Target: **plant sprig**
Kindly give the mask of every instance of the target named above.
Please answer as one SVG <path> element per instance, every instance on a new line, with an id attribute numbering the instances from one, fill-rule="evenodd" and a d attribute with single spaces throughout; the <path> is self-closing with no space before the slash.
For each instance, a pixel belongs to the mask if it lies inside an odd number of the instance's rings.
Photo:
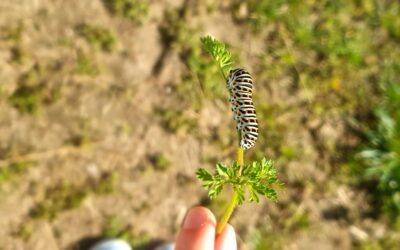
<path id="1" fill-rule="evenodd" d="M 260 202 L 259 195 L 263 196 L 271 200 L 277 200 L 277 193 L 274 188 L 279 183 L 277 177 L 277 172 L 272 161 L 264 158 L 260 161 L 253 162 L 250 164 L 244 164 L 244 149 L 238 143 L 237 158 L 236 162 L 230 166 L 220 163 L 216 164 L 215 172 L 212 174 L 205 169 L 201 168 L 196 172 L 197 178 L 201 181 L 203 186 L 208 190 L 208 195 L 210 199 L 216 198 L 221 192 L 226 185 L 230 185 L 233 190 L 233 195 L 224 213 L 218 223 L 216 231 L 217 234 L 221 233 L 232 214 L 236 205 L 241 204 L 246 201 L 246 196 L 249 202 Z M 233 63 L 232 59 L 232 55 L 227 49 L 225 45 L 211 36 L 201 37 L 201 41 L 204 47 L 209 53 L 218 65 L 224 79 L 226 81 L 226 73 L 228 73 Z M 241 139 L 241 131 L 238 131 L 239 142 Z"/>
<path id="2" fill-rule="evenodd" d="M 205 36 L 200 39 L 204 47 L 218 64 L 220 69 L 223 74 L 224 78 L 228 69 L 233 63 L 232 58 L 232 54 L 227 50 L 226 45 L 209 35 Z"/>
<path id="3" fill-rule="evenodd" d="M 242 168 L 236 163 L 229 167 L 221 163 L 216 164 L 216 169 L 214 174 L 212 174 L 202 167 L 196 173 L 197 178 L 201 180 L 202 184 L 208 191 L 208 195 L 210 199 L 216 198 L 226 184 L 231 185 L 238 197 L 238 204 L 242 204 L 246 199 L 246 188 L 248 192 L 248 201 L 253 202 L 260 202 L 259 195 L 264 196 L 268 199 L 273 200 L 277 200 L 277 194 L 273 187 L 279 184 L 277 177 L 277 172 L 272 161 L 264 158 L 260 161 L 246 165 Z"/>

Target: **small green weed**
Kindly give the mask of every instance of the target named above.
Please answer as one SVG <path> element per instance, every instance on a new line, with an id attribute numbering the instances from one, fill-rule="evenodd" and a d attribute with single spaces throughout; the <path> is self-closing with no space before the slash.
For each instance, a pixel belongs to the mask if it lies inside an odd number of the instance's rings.
<path id="1" fill-rule="evenodd" d="M 148 14 L 149 4 L 146 0 L 103 0 L 103 2 L 106 8 L 114 15 L 122 17 L 139 24 L 143 23 L 147 17 Z"/>
<path id="2" fill-rule="evenodd" d="M 51 104 L 55 102 L 60 99 L 61 95 L 61 85 L 57 84 L 51 86 L 47 78 L 51 72 L 48 70 L 58 70 L 56 69 L 50 69 L 45 65 L 35 64 L 30 70 L 21 76 L 18 82 L 18 86 L 16 90 L 8 98 L 8 102 L 13 106 L 23 113 L 35 114 L 39 112 L 43 104 Z"/>
<path id="3" fill-rule="evenodd" d="M 162 124 L 167 130 L 176 133 L 176 132 L 180 134 L 186 134 L 194 129 L 195 129 L 196 125 L 196 120 L 195 120 L 184 115 L 182 111 L 177 111 L 165 109 L 161 109 L 156 112 L 160 115 Z"/>
<path id="4" fill-rule="evenodd" d="M 29 240 L 33 233 L 34 228 L 33 227 L 32 223 L 28 222 L 24 222 L 26 223 L 21 224 L 18 229 L 15 233 L 15 236 L 21 239 L 26 242 L 27 241 Z"/>
<path id="5" fill-rule="evenodd" d="M 100 70 L 97 64 L 93 61 L 91 57 L 80 50 L 78 50 L 77 55 L 77 60 L 76 71 L 78 74 L 94 76 L 98 75 L 100 72 Z"/>
<path id="6" fill-rule="evenodd" d="M 16 89 L 14 93 L 9 97 L 9 102 L 16 108 L 21 112 L 26 113 L 34 114 L 38 112 L 41 106 L 43 100 L 44 86 L 42 85 L 29 86 L 23 85 Z"/>
<path id="7" fill-rule="evenodd" d="M 171 161 L 167 158 L 165 154 L 159 153 L 149 156 L 149 159 L 153 166 L 156 170 L 165 171 L 169 169 L 171 165 Z"/>
<path id="8" fill-rule="evenodd" d="M 22 39 L 22 38 L 25 28 L 23 24 L 24 23 L 19 22 L 14 26 L 1 27 L 0 32 L 0 39 L 3 40 L 12 42 L 16 43 L 20 43 Z"/>
<path id="9" fill-rule="evenodd" d="M 116 39 L 114 35 L 108 30 L 105 28 L 93 25 L 83 24 L 79 25 L 75 27 L 76 32 L 86 40 L 91 46 L 101 49 L 105 51 L 110 52 L 114 49 L 116 43 Z"/>
<path id="10" fill-rule="evenodd" d="M 11 59 L 10 59 L 12 63 L 20 64 L 24 64 L 28 59 L 29 58 L 28 53 L 22 46 L 15 46 L 10 49 L 11 54 Z"/>
<path id="11" fill-rule="evenodd" d="M 291 160 L 296 156 L 296 149 L 288 145 L 282 145 L 280 149 L 280 154 L 281 152 L 282 157 L 290 161 Z"/>
<path id="12" fill-rule="evenodd" d="M 109 194 L 113 192 L 115 187 L 118 180 L 118 176 L 115 174 L 111 174 L 107 173 L 102 176 L 101 176 L 100 180 L 96 181 L 93 186 L 93 188 L 92 188 L 94 193 L 100 195 Z"/>
<path id="13" fill-rule="evenodd" d="M 8 182 L 18 176 L 22 174 L 28 170 L 30 166 L 31 165 L 26 162 L 16 162 L 6 166 L 4 166 L 0 168 L 0 186 L 5 183 Z"/>
<path id="14" fill-rule="evenodd" d="M 303 211 L 296 211 L 285 223 L 285 230 L 294 231 L 299 230 L 306 229 L 309 227 L 310 223 L 309 218 L 307 212 Z"/>
<path id="15" fill-rule="evenodd" d="M 382 200 L 385 209 L 394 217 L 400 216 L 400 84 L 396 83 L 386 83 L 384 87 L 384 100 L 375 111 L 375 115 L 377 120 L 377 125 L 375 129 L 367 131 L 366 135 L 368 139 L 368 143 L 359 154 L 360 157 L 368 168 L 365 173 L 370 178 L 377 178 L 379 182 L 378 187 L 378 199 Z"/>
<path id="16" fill-rule="evenodd" d="M 36 219 L 43 218 L 51 221 L 51 220 L 55 219 L 58 213 L 65 210 L 70 210 L 79 207 L 84 200 L 88 195 L 88 191 L 80 187 L 76 187 L 69 184 L 62 184 L 54 187 L 46 191 L 46 198 L 31 209 L 30 213 L 31 217 Z"/>

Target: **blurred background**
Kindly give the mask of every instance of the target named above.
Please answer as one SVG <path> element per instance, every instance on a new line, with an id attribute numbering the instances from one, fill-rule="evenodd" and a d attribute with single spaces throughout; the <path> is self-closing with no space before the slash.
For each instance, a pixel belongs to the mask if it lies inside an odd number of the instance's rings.
<path id="1" fill-rule="evenodd" d="M 84 249 L 100 237 L 119 237 L 125 239 L 136 249 L 150 249 L 160 241 L 173 239 L 188 208 L 199 204 L 209 207 L 217 216 L 223 212 L 231 191 L 225 189 L 220 198 L 210 201 L 194 174 L 199 166 L 212 169 L 217 162 L 231 163 L 235 158 L 237 139 L 224 81 L 200 43 L 199 37 L 209 34 L 226 43 L 234 55 L 236 64 L 249 70 L 255 80 L 255 101 L 260 129 L 260 137 L 255 147 L 245 153 L 245 161 L 259 160 L 264 156 L 275 160 L 283 186 L 277 202 L 263 201 L 258 204 L 245 204 L 236 210 L 231 221 L 237 232 L 240 249 L 400 249 L 400 2 L 393 0 L 305 0 L 246 0 L 242 1 L 148 0 L 1 0 L 0 9 L 0 250 L 33 249 Z"/>

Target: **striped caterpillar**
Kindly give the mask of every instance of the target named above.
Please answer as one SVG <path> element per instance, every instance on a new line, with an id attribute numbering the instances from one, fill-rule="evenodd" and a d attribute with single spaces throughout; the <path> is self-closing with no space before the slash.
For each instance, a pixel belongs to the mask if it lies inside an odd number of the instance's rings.
<path id="1" fill-rule="evenodd" d="M 252 99 L 253 83 L 252 77 L 248 72 L 241 68 L 238 68 L 231 70 L 227 78 L 227 86 L 230 91 L 230 97 L 231 109 L 234 114 L 234 119 L 237 123 L 236 129 L 241 132 L 241 136 L 240 147 L 247 149 L 251 148 L 255 143 L 258 137 L 258 123 L 256 117 L 256 113 Z"/>

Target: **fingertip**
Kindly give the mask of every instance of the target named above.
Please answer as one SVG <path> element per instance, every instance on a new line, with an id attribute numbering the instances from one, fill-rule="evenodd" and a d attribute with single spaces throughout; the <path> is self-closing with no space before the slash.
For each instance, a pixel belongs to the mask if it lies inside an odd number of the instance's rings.
<path id="1" fill-rule="evenodd" d="M 182 228 L 177 237 L 176 241 L 175 250 L 195 250 L 214 249 L 214 245 L 215 231 L 216 220 L 214 216 L 211 211 L 203 207 L 195 207 L 190 209 L 185 218 Z"/>
<path id="2" fill-rule="evenodd" d="M 237 249 L 236 236 L 234 228 L 229 224 L 227 224 L 224 228 L 222 232 L 217 236 L 215 243 L 215 250 L 235 250 Z"/>
<path id="3" fill-rule="evenodd" d="M 184 221 L 183 228 L 186 229 L 195 228 L 199 227 L 203 224 L 209 224 L 215 227 L 216 223 L 216 221 L 215 217 L 212 212 L 208 209 L 204 207 L 196 206 L 198 207 L 194 207 L 189 210 Z"/>

